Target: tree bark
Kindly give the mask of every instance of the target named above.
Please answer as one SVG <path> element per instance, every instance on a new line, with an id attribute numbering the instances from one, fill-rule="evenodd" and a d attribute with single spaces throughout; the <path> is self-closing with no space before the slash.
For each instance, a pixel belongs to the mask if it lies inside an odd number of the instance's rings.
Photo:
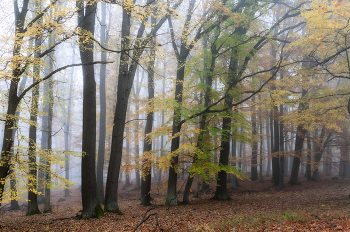
<path id="1" fill-rule="evenodd" d="M 169 14 L 165 15 L 156 25 L 153 30 L 145 36 L 143 36 L 147 17 L 145 17 L 138 30 L 131 61 L 129 66 L 129 51 L 127 50 L 130 46 L 130 16 L 127 10 L 123 8 L 122 37 L 122 50 L 120 58 L 119 72 L 117 92 L 117 100 L 114 119 L 114 124 L 112 134 L 112 138 L 111 153 L 107 177 L 105 200 L 105 211 L 110 212 L 121 213 L 118 206 L 118 179 L 122 155 L 123 136 L 125 125 L 126 113 L 128 101 L 139 60 L 146 46 L 169 16 Z M 176 9 L 180 5 L 181 0 L 174 5 L 173 9 Z M 148 4 L 152 1 L 148 0 Z"/>
<path id="2" fill-rule="evenodd" d="M 253 96 L 252 99 L 251 103 L 252 111 L 251 119 L 252 125 L 252 135 L 253 139 L 252 144 L 252 149 L 251 168 L 251 180 L 254 181 L 258 180 L 257 163 L 257 155 L 258 143 L 256 138 L 257 132 L 256 114 L 255 109 L 255 96 Z"/>
<path id="3" fill-rule="evenodd" d="M 81 166 L 82 202 L 83 210 L 81 215 L 82 219 L 101 216 L 102 210 L 98 200 L 96 178 L 95 151 L 96 153 L 96 85 L 94 77 L 94 65 L 86 65 L 82 67 L 83 71 L 83 127 L 82 150 L 83 154 Z M 83 30 L 94 35 L 95 18 L 97 6 L 97 3 L 91 3 L 84 6 L 84 1 L 80 0 L 77 0 L 78 16 L 78 25 L 80 28 L 80 33 Z M 82 63 L 89 63 L 93 62 L 93 43 L 90 41 L 84 43 L 84 36 L 79 33 L 79 41 L 80 55 Z"/>
<path id="4" fill-rule="evenodd" d="M 28 158 L 29 166 L 28 192 L 28 206 L 27 215 L 33 215 L 41 213 L 38 207 L 37 196 L 37 168 L 36 157 L 37 159 L 36 152 L 37 147 L 36 140 L 36 135 L 38 111 L 39 95 L 39 87 L 38 85 L 33 88 L 32 93 L 32 97 L 30 117 L 29 138 Z M 39 58 L 39 54 L 41 51 L 41 35 L 39 34 L 35 36 L 34 49 L 34 58 L 37 59 Z M 33 83 L 40 78 L 40 67 L 37 63 L 33 68 L 34 77 L 33 78 Z M 35 12 L 41 12 L 41 6 L 39 2 L 35 2 Z M 40 20 L 38 23 L 40 24 Z"/>
<path id="5" fill-rule="evenodd" d="M 151 199 L 150 195 L 151 187 L 151 174 L 152 162 L 150 158 L 152 149 L 152 139 L 150 135 L 152 131 L 154 115 L 154 111 L 152 106 L 153 104 L 152 102 L 154 98 L 154 74 L 156 50 L 156 38 L 154 37 L 150 44 L 151 48 L 150 55 L 150 60 L 148 64 L 148 109 L 146 125 L 145 129 L 144 144 L 144 152 L 142 164 L 141 192 L 140 200 L 142 205 L 146 206 L 151 205 Z M 156 19 L 153 15 L 151 18 L 151 24 L 155 26 Z"/>
<path id="6" fill-rule="evenodd" d="M 300 162 L 300 158 L 302 153 L 303 145 L 305 136 L 307 132 L 304 128 L 302 124 L 298 124 L 297 129 L 295 143 L 295 149 L 293 161 L 291 174 L 289 182 L 289 184 L 294 185 L 300 185 L 300 183 L 298 179 L 299 173 Z M 306 100 L 304 98 L 308 92 L 304 89 L 302 89 L 302 93 L 301 102 L 299 103 L 298 110 L 298 114 L 300 114 L 305 110 L 308 108 L 308 103 L 304 101 Z"/>
<path id="7" fill-rule="evenodd" d="M 97 172 L 97 190 L 99 202 L 103 204 L 104 202 L 104 178 L 103 178 L 105 150 L 106 136 L 106 86 L 105 82 L 106 78 L 106 64 L 101 64 L 100 67 L 100 109 L 99 142 L 98 149 Z M 101 1 L 101 23 L 100 36 L 101 44 L 106 47 L 108 40 L 107 34 L 108 32 L 106 26 L 106 3 Z M 101 61 L 106 61 L 106 51 L 102 49 L 101 54 Z"/>
<path id="8" fill-rule="evenodd" d="M 280 151 L 279 160 L 279 185 L 281 188 L 285 187 L 284 184 L 284 174 L 285 170 L 284 169 L 285 165 L 284 146 L 283 125 L 284 126 L 283 122 L 281 118 L 282 116 L 283 118 L 283 106 L 281 103 L 280 107 L 279 122 L 279 153 Z"/>

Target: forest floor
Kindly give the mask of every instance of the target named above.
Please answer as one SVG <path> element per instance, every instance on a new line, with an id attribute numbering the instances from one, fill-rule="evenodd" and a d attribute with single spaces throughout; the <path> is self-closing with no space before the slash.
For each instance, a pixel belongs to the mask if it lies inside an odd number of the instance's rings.
<path id="1" fill-rule="evenodd" d="M 119 204 L 120 210 L 126 215 L 120 215 L 109 213 L 98 219 L 80 220 L 74 219 L 81 209 L 81 200 L 79 188 L 75 186 L 71 193 L 71 197 L 63 199 L 63 190 L 54 190 L 52 194 L 52 212 L 33 216 L 25 216 L 26 210 L 26 202 L 20 202 L 21 210 L 10 210 L 8 204 L 2 207 L 0 213 L 0 223 L 3 227 L 0 231 L 133 231 L 137 225 L 141 223 L 147 210 L 150 210 L 147 215 L 154 214 L 140 226 L 137 231 L 281 231 L 350 231 L 350 180 L 336 180 L 323 176 L 318 182 L 308 182 L 305 178 L 300 177 L 302 185 L 294 186 L 286 184 L 286 188 L 272 187 L 271 178 L 266 178 L 264 183 L 245 180 L 239 182 L 240 186 L 235 190 L 228 190 L 232 200 L 223 202 L 210 200 L 215 190 L 214 184 L 208 192 L 201 194 L 199 198 L 190 198 L 192 204 L 173 207 L 166 207 L 164 203 L 166 190 L 152 191 L 153 206 L 145 207 L 140 205 L 138 200 L 140 192 L 133 190 L 135 186 L 131 186 L 126 189 L 122 190 L 124 183 L 120 183 Z M 180 180 L 179 188 L 184 180 Z M 178 198 L 182 199 L 181 191 Z M 43 210 L 43 204 L 38 207 Z"/>

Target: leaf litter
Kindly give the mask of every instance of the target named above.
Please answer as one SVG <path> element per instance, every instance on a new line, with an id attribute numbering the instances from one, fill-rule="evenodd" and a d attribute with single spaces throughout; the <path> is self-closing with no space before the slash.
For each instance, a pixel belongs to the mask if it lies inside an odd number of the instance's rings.
<path id="1" fill-rule="evenodd" d="M 137 231 L 350 231 L 350 180 L 334 180 L 329 177 L 324 176 L 317 182 L 310 182 L 301 177 L 301 185 L 293 186 L 286 184 L 285 188 L 273 187 L 270 179 L 266 179 L 263 183 L 244 180 L 239 182 L 240 186 L 235 190 L 228 190 L 232 200 L 228 201 L 216 201 L 209 199 L 214 195 L 215 183 L 211 184 L 211 189 L 205 193 L 201 194 L 199 198 L 194 198 L 194 189 L 190 198 L 191 204 L 185 205 L 168 207 L 164 206 L 166 190 L 156 191 L 151 193 L 153 205 L 148 207 L 141 206 L 138 199 L 140 192 L 133 190 L 135 186 L 124 189 L 122 183 L 119 193 L 119 209 L 126 215 L 119 215 L 107 212 L 103 217 L 77 221 L 76 216 L 82 208 L 79 187 L 75 186 L 71 192 L 71 196 L 62 201 L 64 190 L 54 190 L 52 194 L 52 212 L 33 216 L 25 216 L 26 210 L 26 201 L 20 201 L 21 210 L 10 210 L 9 205 L 4 205 L 0 212 L 0 223 L 3 227 L 0 231 L 134 231 L 138 225 Z M 182 192 L 179 188 L 179 198 L 182 199 Z M 39 205 L 39 209 L 43 210 L 43 205 Z M 285 182 L 289 181 L 286 177 Z"/>

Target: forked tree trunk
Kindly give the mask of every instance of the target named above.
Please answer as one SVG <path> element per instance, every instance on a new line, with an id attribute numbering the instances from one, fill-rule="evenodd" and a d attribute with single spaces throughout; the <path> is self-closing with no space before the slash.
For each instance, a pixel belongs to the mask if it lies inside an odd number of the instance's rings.
<path id="1" fill-rule="evenodd" d="M 134 45 L 135 50 L 133 50 L 132 59 L 130 59 L 130 55 L 128 50 L 130 45 L 130 19 L 131 15 L 128 14 L 128 9 L 123 8 L 122 31 L 121 29 L 122 39 L 121 48 L 122 50 L 120 58 L 119 72 L 117 92 L 117 100 L 114 118 L 114 124 L 112 132 L 112 138 L 111 153 L 107 177 L 105 200 L 105 210 L 108 212 L 120 213 L 118 202 L 118 179 L 122 155 L 123 137 L 124 132 L 127 106 L 135 75 L 139 60 L 146 46 L 169 16 L 168 14 L 161 18 L 152 31 L 144 37 L 145 25 L 148 18 L 145 17 L 138 30 L 136 38 L 137 39 Z M 180 6 L 181 0 L 174 5 L 173 10 Z M 147 4 L 151 4 L 151 0 L 147 0 Z M 129 59 L 130 63 L 130 68 L 129 65 Z"/>
<path id="2" fill-rule="evenodd" d="M 214 43 L 211 47 L 211 55 L 210 59 L 205 60 L 205 66 L 207 66 L 209 62 L 209 68 L 206 68 L 205 80 L 205 84 L 207 85 L 204 96 L 204 107 L 208 107 L 209 104 L 211 99 L 210 97 L 210 93 L 212 88 L 213 77 L 213 73 L 215 66 L 216 56 L 218 51 L 217 50 L 215 45 Z M 197 146 L 196 147 L 204 152 L 206 152 L 205 147 L 203 143 L 204 137 L 205 136 L 207 132 L 206 128 L 207 126 L 206 121 L 207 123 L 207 116 L 208 115 L 204 114 L 200 116 L 200 132 L 198 136 Z M 193 173 L 190 170 L 188 179 L 186 185 L 183 197 L 183 203 L 185 204 L 189 204 L 190 202 L 189 198 L 190 192 L 194 177 Z M 197 165 L 197 163 L 198 159 L 196 153 L 193 159 L 193 165 Z"/>

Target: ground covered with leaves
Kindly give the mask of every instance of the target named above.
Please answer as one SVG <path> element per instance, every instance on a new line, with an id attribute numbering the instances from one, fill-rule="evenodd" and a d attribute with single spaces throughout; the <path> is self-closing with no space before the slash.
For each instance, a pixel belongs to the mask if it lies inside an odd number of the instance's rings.
<path id="1" fill-rule="evenodd" d="M 199 198 L 190 198 L 192 204 L 173 207 L 164 206 L 165 190 L 152 192 L 153 206 L 146 207 L 139 205 L 139 191 L 135 191 L 133 186 L 120 191 L 120 209 L 126 215 L 119 215 L 107 213 L 102 217 L 97 219 L 81 220 L 74 219 L 81 209 L 81 201 L 79 187 L 74 187 L 70 197 L 63 199 L 63 190 L 53 191 L 52 204 L 52 212 L 33 216 L 25 216 L 26 210 L 26 202 L 21 202 L 21 210 L 10 210 L 9 205 L 5 205 L 1 208 L 0 215 L 1 231 L 133 231 L 140 224 L 137 231 L 277 231 L 350 231 L 350 180 L 333 179 L 323 176 L 319 182 L 309 182 L 301 178 L 302 185 L 296 186 L 291 186 L 287 184 L 285 188 L 273 187 L 269 178 L 264 182 L 240 181 L 240 186 L 235 190 L 228 190 L 233 200 L 223 202 L 210 200 L 214 191 L 214 184 L 208 192 L 201 194 Z M 180 191 L 179 195 L 181 200 L 182 196 Z M 179 183 L 180 188 L 183 183 Z M 41 210 L 44 205 L 40 205 Z"/>

